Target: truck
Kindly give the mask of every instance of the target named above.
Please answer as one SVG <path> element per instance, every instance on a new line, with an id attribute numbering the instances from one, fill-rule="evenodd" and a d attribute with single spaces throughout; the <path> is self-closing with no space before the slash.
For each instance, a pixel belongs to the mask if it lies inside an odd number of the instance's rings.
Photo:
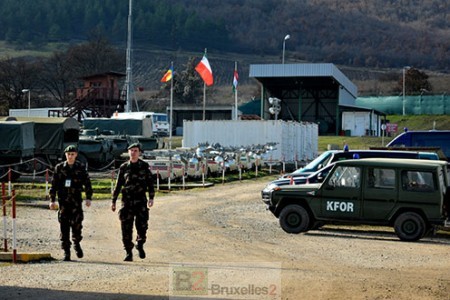
<path id="1" fill-rule="evenodd" d="M 14 179 L 20 178 L 20 173 L 42 172 L 48 168 L 51 169 L 58 163 L 64 160 L 64 149 L 69 145 L 75 145 L 79 147 L 78 159 L 89 166 L 100 168 L 111 163 L 113 159 L 111 153 L 111 144 L 102 140 L 84 139 L 80 138 L 80 127 L 78 121 L 72 118 L 26 117 L 10 117 L 0 118 L 0 131 L 2 138 L 0 145 L 0 165 L 3 166 L 0 176 L 11 167 L 15 174 Z"/>
<path id="2" fill-rule="evenodd" d="M 29 123 L 32 128 L 34 141 L 32 158 L 35 158 L 31 163 L 23 167 L 24 171 L 33 169 L 37 171 L 41 171 L 53 166 L 64 158 L 64 150 L 68 145 L 73 144 L 77 145 L 79 138 L 79 124 L 74 118 L 53 118 L 31 117 L 6 117 L 0 118 L 2 129 L 2 133 L 5 132 L 5 136 L 12 135 L 4 130 L 10 127 L 7 125 L 11 122 L 18 124 L 19 122 L 25 123 Z M 24 135 L 28 136 L 31 134 L 22 131 L 12 136 L 17 139 L 25 139 Z M 16 156 L 16 160 L 22 160 L 23 162 L 24 157 L 20 158 Z"/>
<path id="3" fill-rule="evenodd" d="M 152 131 L 153 135 L 158 136 L 169 136 L 169 128 L 168 115 L 164 113 L 149 112 L 145 111 L 139 112 L 115 112 L 111 118 L 116 119 L 134 119 L 141 120 L 146 119 L 151 121 L 147 124 L 149 125 Z"/>
<path id="4" fill-rule="evenodd" d="M 296 234 L 309 231 L 330 223 L 363 224 L 382 226 L 391 226 L 400 240 L 407 241 L 417 241 L 436 228 L 442 227 L 450 228 L 450 197 L 449 180 L 447 170 L 447 162 L 439 160 L 396 159 L 382 158 L 368 158 L 366 159 L 348 160 L 336 162 L 322 183 L 279 186 L 271 191 L 269 197 L 263 199 L 268 209 L 279 221 L 280 226 L 285 232 Z"/>
<path id="5" fill-rule="evenodd" d="M 7 121 L 9 122 L 0 121 L 0 134 L 2 137 L 0 140 L 0 180 L 4 182 L 10 179 L 8 175 L 9 168 L 17 172 L 13 172 L 14 177 L 18 177 L 17 175 L 22 162 L 33 159 L 35 147 L 34 134 L 34 124 L 31 122 Z"/>

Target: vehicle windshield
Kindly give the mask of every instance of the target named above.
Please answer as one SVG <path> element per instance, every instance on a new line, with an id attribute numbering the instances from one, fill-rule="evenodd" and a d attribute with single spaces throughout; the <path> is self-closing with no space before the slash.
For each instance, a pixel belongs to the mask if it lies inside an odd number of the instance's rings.
<path id="1" fill-rule="evenodd" d="M 298 169 L 292 173 L 293 175 L 308 172 L 314 172 L 318 170 L 322 167 L 327 165 L 327 161 L 332 158 L 333 152 L 329 151 L 327 151 L 323 153 L 318 157 L 305 166 L 305 167 Z"/>
<path id="2" fill-rule="evenodd" d="M 167 115 L 153 115 L 153 118 L 155 122 L 166 122 L 168 118 Z"/>

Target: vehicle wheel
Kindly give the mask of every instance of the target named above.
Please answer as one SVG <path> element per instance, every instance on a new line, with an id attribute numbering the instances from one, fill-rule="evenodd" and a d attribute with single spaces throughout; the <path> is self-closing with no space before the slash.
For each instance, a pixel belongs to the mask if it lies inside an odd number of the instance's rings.
<path id="1" fill-rule="evenodd" d="M 38 157 L 37 157 L 35 162 L 33 168 L 35 168 L 37 172 L 41 172 L 47 170 L 45 169 L 49 168 L 49 164 L 46 158 L 41 156 L 40 156 Z"/>
<path id="2" fill-rule="evenodd" d="M 310 227 L 310 218 L 309 214 L 306 209 L 299 205 L 287 205 L 281 212 L 279 218 L 280 225 L 283 230 L 288 233 L 294 233 L 296 234 L 302 232 L 308 231 Z"/>
<path id="3" fill-rule="evenodd" d="M 395 221 L 394 225 L 394 229 L 397 235 L 401 240 L 406 241 L 416 241 L 422 238 L 426 232 L 427 228 L 424 220 L 419 214 L 412 212 L 406 212 L 399 215 Z"/>

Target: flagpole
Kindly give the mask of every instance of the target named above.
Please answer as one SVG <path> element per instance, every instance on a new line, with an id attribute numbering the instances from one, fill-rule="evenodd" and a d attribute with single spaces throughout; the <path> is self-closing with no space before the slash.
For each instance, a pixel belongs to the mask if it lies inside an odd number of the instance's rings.
<path id="1" fill-rule="evenodd" d="M 132 98 L 133 88 L 131 87 L 132 83 L 132 71 L 131 58 L 132 36 L 132 0 L 129 0 L 129 4 L 128 25 L 127 41 L 126 58 L 126 79 L 125 83 L 126 87 L 126 101 L 125 112 L 131 112 L 132 110 Z"/>
<path id="2" fill-rule="evenodd" d="M 206 107 L 206 84 L 204 81 L 203 97 L 203 121 L 207 120 L 206 119 L 206 115 L 205 113 Z M 207 52 L 207 48 L 205 48 L 204 56 L 206 56 Z"/>
<path id="3" fill-rule="evenodd" d="M 237 106 L 238 102 L 237 91 L 237 85 L 234 90 L 236 91 L 234 91 L 235 97 L 235 119 L 237 122 L 238 118 L 238 111 Z M 235 61 L 235 72 L 237 72 L 237 61 Z M 233 79 L 234 81 L 234 78 Z"/>
<path id="4" fill-rule="evenodd" d="M 171 63 L 172 76 L 171 80 L 170 95 L 170 108 L 169 127 L 169 149 L 172 149 L 172 135 L 173 117 L 173 85 L 174 77 L 173 60 Z"/>
<path id="5" fill-rule="evenodd" d="M 203 121 L 207 120 L 206 119 L 205 117 L 206 103 L 206 83 L 204 83 L 203 94 Z"/>

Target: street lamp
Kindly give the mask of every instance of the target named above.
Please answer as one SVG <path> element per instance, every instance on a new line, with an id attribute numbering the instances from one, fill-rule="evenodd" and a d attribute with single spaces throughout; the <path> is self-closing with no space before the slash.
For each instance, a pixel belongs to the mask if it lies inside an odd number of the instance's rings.
<path id="1" fill-rule="evenodd" d="M 22 89 L 22 93 L 28 93 L 28 117 L 30 117 L 30 110 L 31 106 L 30 95 L 31 92 L 30 89 Z"/>
<path id="2" fill-rule="evenodd" d="M 290 35 L 288 34 L 284 37 L 283 44 L 282 59 L 282 64 L 284 64 L 285 58 L 285 46 L 286 40 L 290 39 Z"/>
<path id="3" fill-rule="evenodd" d="M 403 116 L 406 114 L 405 111 L 406 100 L 405 95 L 405 84 L 406 74 L 406 70 L 408 70 L 412 67 L 406 66 L 404 67 L 403 68 L 403 95 L 402 108 L 402 112 Z"/>

